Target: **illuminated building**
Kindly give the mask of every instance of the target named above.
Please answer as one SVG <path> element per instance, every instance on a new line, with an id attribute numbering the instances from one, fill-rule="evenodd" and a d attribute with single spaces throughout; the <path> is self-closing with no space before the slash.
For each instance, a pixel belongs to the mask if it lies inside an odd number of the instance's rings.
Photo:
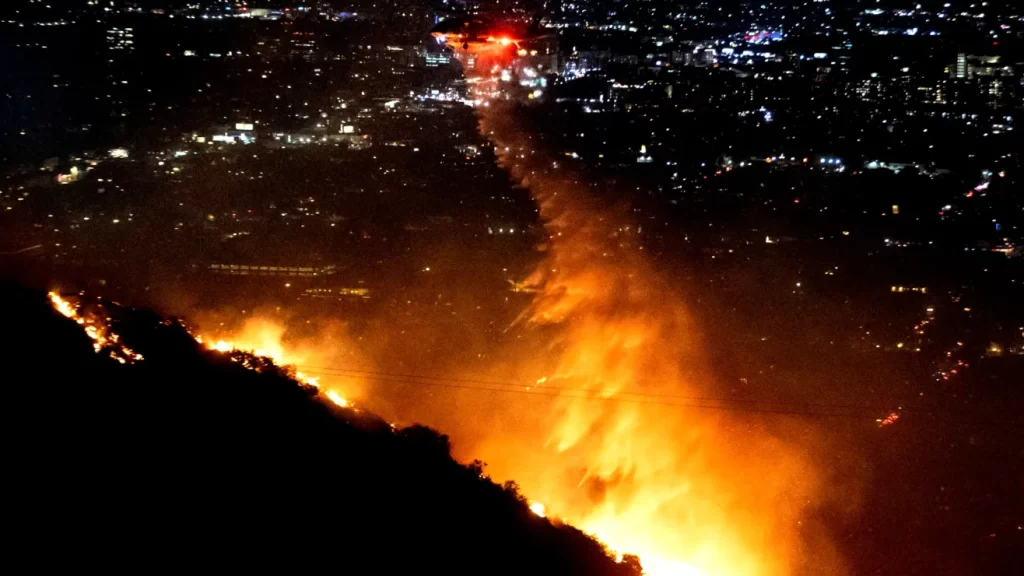
<path id="1" fill-rule="evenodd" d="M 68 174 L 58 174 L 56 179 L 59 184 L 68 184 L 77 181 L 84 176 L 84 172 L 80 171 L 77 166 L 72 166 Z"/>
<path id="2" fill-rule="evenodd" d="M 717 52 L 715 48 L 706 48 L 700 53 L 700 57 L 699 62 L 701 65 L 710 66 L 717 64 Z"/>
<path id="3" fill-rule="evenodd" d="M 425 65 L 427 67 L 436 67 L 449 64 L 451 59 L 447 54 L 439 53 L 431 53 L 429 52 L 424 55 Z"/>
<path id="4" fill-rule="evenodd" d="M 300 58 L 309 61 L 316 59 L 317 55 L 317 42 L 312 33 L 295 32 L 290 39 L 290 56 Z"/>
<path id="5" fill-rule="evenodd" d="M 356 133 L 354 127 L 350 125 L 346 125 L 341 128 L 341 133 L 330 133 L 326 134 L 309 131 L 290 133 L 273 133 L 272 139 L 264 142 L 269 148 L 290 148 L 315 145 L 330 145 L 345 144 L 351 149 L 364 149 L 370 145 L 368 135 Z"/>
<path id="6" fill-rule="evenodd" d="M 581 51 L 574 51 L 563 63 L 563 74 L 567 73 L 572 75 L 583 76 L 588 72 L 603 69 L 611 59 L 611 52 L 608 50 L 585 50 Z"/>
<path id="7" fill-rule="evenodd" d="M 922 286 L 911 286 L 895 285 L 891 287 L 891 293 L 914 293 L 927 294 L 929 288 Z"/>
<path id="8" fill-rule="evenodd" d="M 1003 65 L 1000 56 L 969 55 L 961 52 L 957 56 L 956 64 L 950 70 L 951 77 L 955 79 L 972 79 L 980 77 L 1012 77 L 1014 73 L 1014 67 Z"/>
<path id="9" fill-rule="evenodd" d="M 640 153 L 637 159 L 637 163 L 643 164 L 647 164 L 653 162 L 652 157 L 648 153 L 646 145 L 642 145 L 640 149 Z"/>
<path id="10" fill-rule="evenodd" d="M 341 287 L 339 288 L 310 288 L 305 290 L 300 296 L 300 298 L 323 300 L 348 300 L 353 298 L 370 299 L 370 289 L 363 287 Z"/>
<path id="11" fill-rule="evenodd" d="M 130 53 L 134 51 L 134 37 L 133 28 L 129 27 L 124 28 L 114 27 L 107 30 L 106 35 L 106 43 L 108 50 L 126 52 Z"/>
<path id="12" fill-rule="evenodd" d="M 333 275 L 337 272 L 336 266 L 332 265 L 318 266 L 282 266 L 235 264 L 210 264 L 207 268 L 211 273 L 220 275 L 247 276 L 290 277 L 317 277 Z"/>
<path id="13" fill-rule="evenodd" d="M 958 79 L 964 79 L 968 77 L 967 57 L 965 53 L 959 53 L 957 57 L 954 73 L 954 77 Z"/>

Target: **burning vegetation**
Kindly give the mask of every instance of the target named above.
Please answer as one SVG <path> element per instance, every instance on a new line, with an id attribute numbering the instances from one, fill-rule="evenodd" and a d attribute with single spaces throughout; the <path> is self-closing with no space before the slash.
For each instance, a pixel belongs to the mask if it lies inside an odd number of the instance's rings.
<path id="1" fill-rule="evenodd" d="M 791 574 L 808 562 L 833 572 L 843 570 L 829 542 L 803 530 L 813 508 L 821 502 L 819 475 L 807 454 L 813 443 L 799 446 L 783 439 L 790 428 L 800 426 L 806 439 L 811 429 L 784 419 L 773 421 L 680 406 L 679 399 L 699 400 L 716 396 L 717 386 L 703 359 L 698 328 L 692 324 L 683 295 L 647 261 L 637 227 L 620 207 L 602 200 L 583 177 L 553 160 L 511 120 L 515 115 L 507 105 L 480 107 L 482 131 L 494 140 L 504 167 L 535 197 L 548 234 L 543 260 L 529 282 L 539 293 L 519 320 L 527 329 L 546 330 L 553 335 L 548 358 L 521 359 L 546 376 L 542 386 L 555 391 L 584 390 L 599 398 L 564 398 L 552 403 L 548 414 L 532 433 L 536 450 L 528 457 L 506 462 L 489 451 L 483 454 L 497 469 L 515 476 L 527 492 L 544 502 L 551 514 L 559 514 L 616 549 L 638 554 L 647 573 L 658 575 L 718 575 L 743 576 Z M 499 438 L 490 445 L 502 455 Z"/>
<path id="2" fill-rule="evenodd" d="M 600 200 L 583 178 L 547 156 L 515 123 L 511 106 L 494 101 L 479 109 L 482 131 L 494 141 L 504 168 L 537 200 L 547 237 L 539 267 L 522 285 L 534 298 L 510 330 L 542 337 L 543 348 L 506 350 L 495 358 L 494 375 L 513 365 L 517 374 L 533 374 L 528 387 L 492 386 L 487 390 L 509 393 L 499 401 L 469 401 L 460 393 L 416 400 L 366 398 L 387 419 L 424 422 L 451 432 L 459 443 L 457 455 L 468 461 L 475 453 L 487 460 L 493 477 L 516 482 L 536 501 L 528 502 L 532 516 L 574 525 L 605 542 L 625 566 L 635 563 L 623 554 L 637 554 L 645 572 L 657 576 L 763 576 L 807 572 L 808 565 L 833 574 L 844 570 L 828 539 L 811 525 L 814 510 L 823 503 L 820 476 L 810 456 L 819 448 L 814 432 L 804 420 L 754 418 L 705 408 L 700 402 L 716 396 L 715 380 L 704 362 L 698 328 L 693 325 L 682 293 L 650 263 L 639 240 L 639 229 L 622 208 Z M 358 414 L 350 398 L 366 391 L 368 381 L 388 379 L 387 371 L 330 370 L 332 354 L 315 346 L 286 345 L 283 326 L 256 319 L 231 333 L 193 336 L 198 344 L 255 373 L 278 372 L 277 366 L 295 366 L 289 375 L 333 404 Z M 129 363 L 137 360 L 110 327 L 52 293 L 53 305 L 66 316 L 94 329 L 97 350 Z M 459 388 L 468 377 L 457 372 L 445 375 L 449 387 Z M 439 385 L 419 378 L 417 384 Z"/>
<path id="3" fill-rule="evenodd" d="M 753 576 L 816 572 L 842 573 L 842 564 L 823 531 L 814 526 L 814 511 L 826 502 L 812 456 L 822 450 L 812 424 L 782 415 L 771 419 L 713 409 L 705 401 L 721 396 L 703 357 L 698 327 L 691 320 L 684 295 L 649 262 L 639 238 L 640 230 L 622 208 L 599 199 L 582 177 L 554 161 L 514 124 L 515 112 L 506 104 L 495 102 L 480 110 L 482 131 L 494 141 L 504 167 L 537 201 L 547 235 L 535 274 L 519 283 L 532 300 L 509 330 L 540 345 L 499 350 L 486 377 L 448 369 L 439 376 L 425 376 L 428 366 L 410 362 L 404 375 L 370 361 L 339 369 L 336 351 L 322 338 L 300 344 L 285 337 L 285 326 L 256 317 L 233 329 L 196 332 L 194 341 L 259 374 L 292 365 L 290 375 L 319 397 L 358 415 L 352 399 L 390 421 L 425 423 L 452 433 L 460 460 L 485 459 L 492 477 L 515 482 L 534 500 L 526 502 L 532 515 L 575 526 L 601 540 L 627 566 L 627 554 L 637 554 L 645 572 L 654 575 Z M 416 396 L 379 392 L 380 383 L 403 382 Z M 73 306 L 55 297 L 56 308 L 78 318 Z M 443 386 L 446 394 L 422 393 Z M 483 389 L 489 397 L 470 397 Z"/>
<path id="4" fill-rule="evenodd" d="M 636 557 L 615 557 L 598 542 L 562 522 L 544 518 L 543 509 L 520 495 L 514 481 L 499 485 L 489 479 L 481 462 L 461 466 L 451 458 L 448 438 L 422 426 L 396 427 L 336 399 L 324 402 L 314 380 L 299 382 L 267 357 L 236 350 L 221 352 L 197 342 L 180 323 L 103 301 L 50 294 L 47 304 L 41 294 L 18 289 L 2 291 L 14 310 L 8 324 L 20 335 L 6 357 L 34 365 L 38 385 L 8 388 L 8 406 L 18 408 L 6 422 L 20 433 L 5 442 L 11 468 L 6 520 L 17 527 L 14 546 L 40 563 L 57 566 L 70 557 L 76 565 L 133 563 L 140 559 L 162 558 L 179 565 L 230 562 L 235 568 L 286 559 L 290 566 L 330 566 L 360 573 L 399 573 L 425 570 L 442 573 L 545 573 L 635 576 L 641 573 Z M 68 554 L 48 560 L 39 551 L 57 545 Z"/>
<path id="5" fill-rule="evenodd" d="M 101 303 L 97 303 L 94 309 L 82 312 L 81 307 L 55 292 L 49 292 L 48 296 L 55 310 L 83 327 L 86 334 L 93 342 L 94 352 L 105 353 L 121 364 L 132 363 L 143 360 L 143 356 L 124 345 L 120 337 L 111 327 L 112 318 L 108 316 L 100 317 L 105 309 Z M 261 344 L 242 344 L 220 340 L 206 342 L 202 335 L 194 335 L 195 342 L 213 351 L 225 354 L 232 360 L 249 369 L 259 371 L 269 366 L 293 367 L 297 361 L 286 353 L 280 341 L 283 331 L 274 326 L 262 325 L 256 329 L 255 339 Z M 301 384 L 315 388 L 320 388 L 319 378 L 308 376 L 299 371 L 294 371 L 290 375 Z M 325 390 L 324 396 L 339 407 L 351 407 L 351 403 L 335 390 Z"/>

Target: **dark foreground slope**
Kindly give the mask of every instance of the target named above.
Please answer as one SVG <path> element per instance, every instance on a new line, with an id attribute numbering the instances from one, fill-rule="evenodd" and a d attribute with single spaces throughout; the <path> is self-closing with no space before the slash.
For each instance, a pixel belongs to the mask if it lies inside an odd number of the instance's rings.
<path id="1" fill-rule="evenodd" d="M 530 513 L 513 488 L 503 488 L 482 477 L 478 467 L 459 465 L 450 458 L 447 438 L 425 427 L 394 430 L 373 417 L 325 405 L 278 370 L 255 373 L 220 355 L 200 350 L 179 326 L 143 312 L 120 312 L 117 330 L 146 360 L 124 367 L 95 353 L 78 325 L 52 311 L 43 294 L 5 286 L 1 290 L 8 311 L 3 384 L 3 519 L 6 548 L 38 568 L 60 566 L 150 569 L 259 568 L 297 570 L 318 566 L 349 574 L 639 574 L 635 561 L 613 562 L 598 543 L 570 527 L 557 526 Z"/>

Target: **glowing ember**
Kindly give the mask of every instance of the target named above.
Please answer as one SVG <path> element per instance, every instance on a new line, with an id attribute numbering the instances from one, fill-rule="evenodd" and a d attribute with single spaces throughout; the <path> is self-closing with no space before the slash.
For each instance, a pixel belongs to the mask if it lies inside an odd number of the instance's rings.
<path id="1" fill-rule="evenodd" d="M 79 312 L 78 308 L 55 292 L 49 292 L 48 296 L 55 310 L 83 327 L 84 332 L 92 341 L 93 348 L 96 353 L 100 353 L 106 349 L 110 357 L 121 364 L 125 364 L 143 360 L 143 356 L 124 345 L 120 341 L 120 337 L 109 329 L 110 318 L 98 318 L 91 314 L 83 315 Z"/>
<path id="2" fill-rule="evenodd" d="M 235 349 L 232 345 L 222 340 L 220 340 L 215 343 L 209 346 L 210 349 L 220 352 L 229 352 Z"/>
<path id="3" fill-rule="evenodd" d="M 587 390 L 605 402 L 562 396 L 518 439 L 502 429 L 483 442 L 481 454 L 498 478 L 514 478 L 526 492 L 543 500 L 550 510 L 606 543 L 612 550 L 639 555 L 645 574 L 681 576 L 760 576 L 792 573 L 796 562 L 809 562 L 825 572 L 842 572 L 827 541 L 805 549 L 800 527 L 806 508 L 818 502 L 818 477 L 805 450 L 782 442 L 768 423 L 711 413 L 619 401 L 623 393 L 644 386 L 643 393 L 700 396 L 716 390 L 695 335 L 699 334 L 677 289 L 648 261 L 640 232 L 626 212 L 600 203 L 581 176 L 537 148 L 538 140 L 523 132 L 506 95 L 495 97 L 493 84 L 476 83 L 474 97 L 491 103 L 477 108 L 483 133 L 493 140 L 502 165 L 537 200 L 548 237 L 542 263 L 524 284 L 535 288 L 535 300 L 520 318 L 520 326 L 556 333 L 552 357 L 503 359 L 529 372 L 549 374 L 535 383 L 546 388 Z"/>
<path id="4" fill-rule="evenodd" d="M 82 315 L 77 307 L 53 291 L 48 296 L 55 310 L 83 327 L 85 334 L 92 340 L 94 351 L 100 353 L 107 349 L 111 358 L 121 364 L 133 363 L 144 359 L 142 355 L 130 349 L 122 343 L 119 335 L 110 330 L 110 317 L 99 318 L 92 314 Z M 285 353 L 280 341 L 283 330 L 265 325 L 261 329 L 256 331 L 257 341 L 261 347 L 245 346 L 222 340 L 206 343 L 202 335 L 194 335 L 195 341 L 210 350 L 225 353 L 236 351 L 250 351 L 254 355 L 267 358 L 276 364 L 284 366 L 296 364 Z M 352 403 L 334 390 L 328 390 L 325 396 L 339 407 L 352 407 Z M 320 388 L 319 378 L 307 376 L 301 372 L 295 372 L 295 379 L 299 382 L 313 387 Z M 257 369 L 247 362 L 242 362 L 243 366 L 252 369 Z"/>
<path id="5" fill-rule="evenodd" d="M 348 407 L 349 405 L 348 401 L 343 398 L 334 391 L 332 390 L 327 392 L 327 397 L 333 402 L 337 405 L 341 407 Z"/>
<path id="6" fill-rule="evenodd" d="M 71 318 L 77 318 L 77 311 L 70 303 L 62 298 L 57 294 L 51 291 L 48 295 L 56 310 L 66 317 Z"/>
<path id="7" fill-rule="evenodd" d="M 546 516 L 545 511 L 545 505 L 539 502 L 535 502 L 529 505 L 529 509 L 536 515 L 543 518 Z"/>
<path id="8" fill-rule="evenodd" d="M 882 428 L 893 424 L 900 418 L 900 414 L 897 412 L 892 412 L 883 419 L 879 419 L 877 420 L 879 428 Z"/>
<path id="9" fill-rule="evenodd" d="M 243 336 L 247 337 L 246 344 L 231 341 L 221 340 L 206 345 L 208 349 L 219 352 L 226 353 L 234 351 L 247 351 L 257 356 L 266 357 L 278 365 L 285 366 L 294 366 L 303 360 L 286 352 L 280 340 L 284 330 L 272 324 L 259 322 L 253 328 L 243 331 Z M 293 377 L 300 383 L 317 388 L 321 388 L 320 378 L 307 375 L 301 371 L 296 371 Z M 336 405 L 342 407 L 351 407 L 352 403 L 334 390 L 327 390 L 325 396 Z M 197 343 L 204 344 L 204 338 L 200 335 L 195 336 Z"/>

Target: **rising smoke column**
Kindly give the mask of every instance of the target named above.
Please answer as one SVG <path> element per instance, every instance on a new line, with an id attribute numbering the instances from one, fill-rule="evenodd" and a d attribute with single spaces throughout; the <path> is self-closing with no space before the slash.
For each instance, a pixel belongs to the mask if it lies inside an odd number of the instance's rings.
<path id="1" fill-rule="evenodd" d="M 819 503 L 821 487 L 804 449 L 783 441 L 757 417 L 696 409 L 673 402 L 635 402 L 639 398 L 696 398 L 714 395 L 713 379 L 703 364 L 697 333 L 679 292 L 649 263 L 627 210 L 600 200 L 578 174 L 561 166 L 516 124 L 514 105 L 494 101 L 478 109 L 482 132 L 494 142 L 502 166 L 535 197 L 548 236 L 543 261 L 529 280 L 539 292 L 521 318 L 522 325 L 555 332 L 548 360 L 520 360 L 554 368 L 537 385 L 555 391 L 592 391 L 599 399 L 560 398 L 553 403 L 534 451 L 527 456 L 502 449 L 502 439 L 491 442 L 483 455 L 497 468 L 513 476 L 529 496 L 545 503 L 549 512 L 595 534 L 618 551 L 638 554 L 648 574 L 750 575 L 842 572 L 829 542 L 805 529 L 807 512 Z M 783 423 L 781 429 L 805 428 L 803 423 Z"/>

